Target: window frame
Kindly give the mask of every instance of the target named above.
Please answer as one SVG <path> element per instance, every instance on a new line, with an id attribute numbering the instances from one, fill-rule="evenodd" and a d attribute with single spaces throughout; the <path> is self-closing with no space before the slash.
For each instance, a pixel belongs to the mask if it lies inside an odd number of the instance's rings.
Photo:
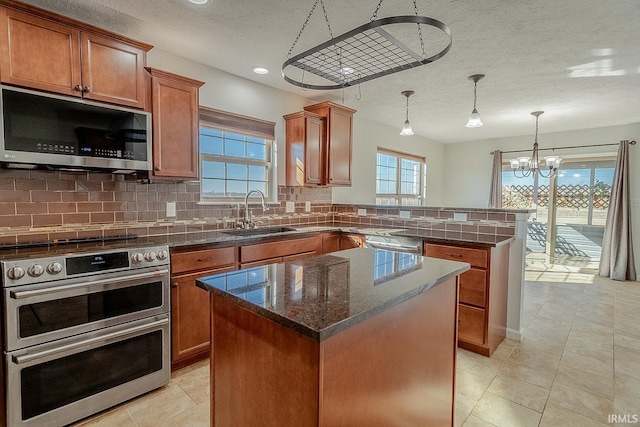
<path id="1" fill-rule="evenodd" d="M 404 206 L 400 204 L 403 198 L 417 198 L 418 204 L 407 206 L 426 206 L 426 158 L 418 155 L 402 152 L 381 147 L 377 147 L 376 156 L 376 204 L 380 204 L 378 200 L 382 198 L 391 199 L 395 199 L 396 204 L 392 206 Z M 378 171 L 377 154 L 383 154 L 396 157 L 396 184 L 395 193 L 377 193 Z M 420 195 L 401 193 L 402 187 L 401 173 L 402 173 L 401 163 L 403 159 L 413 161 L 420 164 L 420 182 L 418 183 L 420 190 Z"/>
<path id="2" fill-rule="evenodd" d="M 203 186 L 203 162 L 210 161 L 266 167 L 266 185 L 267 193 L 265 198 L 268 204 L 277 204 L 277 144 L 275 138 L 275 123 L 263 120 L 200 106 L 198 132 L 198 150 L 200 173 L 199 181 L 201 190 L 199 204 L 208 204 L 212 205 L 221 204 L 226 205 L 244 203 L 244 197 L 204 197 Z M 267 160 L 258 160 L 245 157 L 239 157 L 200 153 L 200 142 L 201 128 L 205 128 L 228 133 L 240 134 L 246 137 L 260 138 L 265 140 Z M 249 199 L 253 202 L 260 199 L 256 193 Z M 253 190 L 249 187 L 248 191 Z"/>

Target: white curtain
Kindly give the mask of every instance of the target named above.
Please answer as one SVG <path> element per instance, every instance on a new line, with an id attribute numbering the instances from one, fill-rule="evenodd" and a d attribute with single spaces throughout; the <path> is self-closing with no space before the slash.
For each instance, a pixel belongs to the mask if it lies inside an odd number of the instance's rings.
<path id="1" fill-rule="evenodd" d="M 636 280 L 636 274 L 632 242 L 630 202 L 629 193 L 629 141 L 621 141 L 617 158 L 609 207 L 606 220 L 599 270 L 599 275 L 616 280 Z"/>
<path id="2" fill-rule="evenodd" d="M 491 184 L 489 202 L 489 208 L 502 208 L 502 152 L 496 149 L 493 153 L 493 165 L 491 177 Z"/>

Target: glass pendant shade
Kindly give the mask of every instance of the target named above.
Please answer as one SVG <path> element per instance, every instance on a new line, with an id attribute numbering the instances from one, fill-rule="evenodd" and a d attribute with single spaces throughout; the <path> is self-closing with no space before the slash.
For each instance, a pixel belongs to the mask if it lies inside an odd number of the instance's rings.
<path id="1" fill-rule="evenodd" d="M 470 116 L 466 125 L 466 127 L 471 128 L 479 127 L 483 126 L 479 113 L 478 113 L 477 109 L 474 108 Z"/>
<path id="2" fill-rule="evenodd" d="M 409 136 L 414 135 L 414 133 L 411 125 L 409 121 L 410 120 L 406 120 L 404 124 L 400 133 L 400 135 L 405 136 Z"/>

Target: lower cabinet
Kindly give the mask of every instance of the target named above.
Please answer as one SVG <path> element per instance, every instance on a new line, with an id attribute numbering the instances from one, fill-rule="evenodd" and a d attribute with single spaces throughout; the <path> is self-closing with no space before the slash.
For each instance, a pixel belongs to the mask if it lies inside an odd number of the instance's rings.
<path id="1" fill-rule="evenodd" d="M 172 274 L 171 279 L 172 340 L 172 370 L 176 370 L 200 360 L 204 360 L 209 356 L 210 342 L 210 318 L 208 293 L 195 285 L 196 279 L 206 276 L 236 270 L 236 247 L 220 248 L 172 252 L 171 257 Z"/>
<path id="2" fill-rule="evenodd" d="M 340 239 L 340 250 L 343 250 L 355 248 L 365 247 L 365 243 L 366 239 L 364 235 L 358 234 L 341 234 Z"/>
<path id="3" fill-rule="evenodd" d="M 506 336 L 509 244 L 487 248 L 435 244 L 426 242 L 424 246 L 425 256 L 470 263 L 471 269 L 460 275 L 459 294 L 458 341 L 459 347 L 487 356 L 491 355 Z"/>
<path id="4" fill-rule="evenodd" d="M 241 246 L 239 251 L 240 267 L 245 268 L 258 266 L 277 262 L 288 261 L 298 258 L 314 255 L 321 253 L 321 249 L 317 236 L 311 236 L 294 239 L 280 240 Z"/>
<path id="5" fill-rule="evenodd" d="M 340 250 L 340 246 L 341 234 L 336 232 L 331 232 L 333 233 L 328 233 L 322 234 L 318 237 L 321 239 L 321 252 L 324 254 L 334 252 Z"/>

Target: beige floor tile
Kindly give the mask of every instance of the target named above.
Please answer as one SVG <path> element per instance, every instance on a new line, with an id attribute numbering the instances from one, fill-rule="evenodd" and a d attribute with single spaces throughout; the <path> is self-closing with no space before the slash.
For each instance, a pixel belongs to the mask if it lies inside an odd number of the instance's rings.
<path id="1" fill-rule="evenodd" d="M 176 371 L 171 372 L 171 380 L 176 379 L 184 375 L 186 375 L 192 372 L 192 370 L 191 366 L 186 366 L 188 367 L 185 367 Z"/>
<path id="2" fill-rule="evenodd" d="M 565 350 L 561 359 L 559 367 L 563 367 L 564 366 L 577 368 L 598 375 L 605 377 L 610 376 L 613 371 L 614 365 L 613 357 L 611 357 L 610 352 L 604 353 L 595 349 L 590 349 L 584 353 L 592 353 L 590 354 L 585 354 L 581 352 L 576 352 L 572 350 Z"/>
<path id="3" fill-rule="evenodd" d="M 503 362 L 491 359 L 465 350 L 459 349 L 457 363 L 457 367 L 479 376 L 487 378 L 491 380 L 496 376 L 503 364 Z"/>
<path id="4" fill-rule="evenodd" d="M 509 376 L 498 374 L 489 387 L 488 392 L 492 393 L 534 410 L 538 412 L 542 412 L 545 406 L 549 392 L 549 390 Z"/>
<path id="5" fill-rule="evenodd" d="M 555 380 L 556 381 L 576 389 L 582 390 L 611 399 L 614 397 L 614 378 L 613 371 L 607 376 L 601 376 L 564 364 L 559 367 Z"/>
<path id="6" fill-rule="evenodd" d="M 614 345 L 616 349 L 619 346 L 629 348 L 634 350 L 640 352 L 640 338 L 635 337 L 631 337 L 623 334 L 617 333 L 614 337 Z"/>
<path id="7" fill-rule="evenodd" d="M 523 362 L 540 367 L 547 371 L 551 371 L 557 369 L 559 363 L 562 355 L 561 353 L 552 353 L 543 348 L 533 348 L 523 345 L 518 345 L 511 354 L 508 360 L 518 362 Z"/>
<path id="8" fill-rule="evenodd" d="M 534 327 L 540 326 L 555 330 L 559 333 L 565 333 L 567 336 L 571 327 L 571 321 L 561 321 L 557 319 L 550 318 L 544 317 L 546 316 L 537 315 L 531 323 L 529 327 Z"/>
<path id="9" fill-rule="evenodd" d="M 79 427 L 137 427 L 137 425 L 125 407 L 118 407 L 118 408 L 110 410 L 93 417 L 88 420 L 84 420 L 72 425 Z"/>
<path id="10" fill-rule="evenodd" d="M 613 413 L 613 401 L 609 399 L 581 390 L 576 389 L 555 381 L 553 385 L 549 397 L 548 402 L 585 416 L 602 423 L 608 423 L 607 415 Z"/>
<path id="11" fill-rule="evenodd" d="M 456 393 L 455 402 L 455 426 L 459 427 L 463 425 L 466 421 L 475 406 L 477 401 L 469 398 L 461 394 Z"/>
<path id="12" fill-rule="evenodd" d="M 170 420 L 175 416 L 182 412 L 195 407 L 196 403 L 175 383 L 170 383 L 169 385 L 162 388 L 155 392 L 140 398 L 126 405 L 129 412 L 140 427 L 153 427 L 161 425 L 176 425 Z"/>
<path id="13" fill-rule="evenodd" d="M 173 417 L 172 421 L 179 427 L 210 427 L 210 402 L 206 402 L 196 406 Z"/>
<path id="14" fill-rule="evenodd" d="M 541 417 L 540 413 L 492 393 L 487 392 L 478 403 L 472 412 L 472 415 L 491 423 L 499 427 L 515 427 L 513 426 L 533 427 L 538 426 Z"/>
<path id="15" fill-rule="evenodd" d="M 615 352 L 615 373 L 629 376 L 640 379 L 640 353 L 636 350 L 621 346 L 619 346 Z"/>
<path id="16" fill-rule="evenodd" d="M 175 380 L 173 383 L 177 385 L 197 404 L 205 403 L 210 401 L 210 383 L 208 375 L 204 375 L 194 370 L 194 371 Z"/>
<path id="17" fill-rule="evenodd" d="M 502 362 L 506 361 L 512 352 L 515 347 L 518 343 L 517 341 L 513 340 L 509 340 L 505 339 L 498 347 L 491 356 L 491 359 L 497 361 Z"/>
<path id="18" fill-rule="evenodd" d="M 614 320 L 614 316 L 608 317 L 603 317 L 591 316 L 585 317 L 578 315 L 574 319 L 572 326 L 572 330 L 591 331 L 589 330 L 597 331 L 601 333 L 608 333 L 613 334 Z M 598 328 L 598 326 L 610 329 L 611 330 L 607 331 Z"/>
<path id="19" fill-rule="evenodd" d="M 535 332 L 535 331 L 527 331 L 523 339 L 518 345 L 519 351 L 526 353 L 530 351 L 536 352 L 543 347 L 547 353 L 556 355 L 558 360 L 564 351 L 566 340 L 564 339 L 551 339 L 541 334 Z"/>
<path id="20" fill-rule="evenodd" d="M 479 400 L 485 392 L 491 383 L 492 379 L 477 375 L 463 369 L 457 369 L 456 376 L 456 393 L 460 394 L 475 401 Z"/>
<path id="21" fill-rule="evenodd" d="M 545 388 L 550 389 L 554 380 L 556 369 L 545 369 L 523 362 L 511 360 L 507 360 L 504 367 L 501 371 L 502 374 L 508 375 L 538 386 Z"/>
<path id="22" fill-rule="evenodd" d="M 558 406 L 549 403 L 546 407 L 541 420 L 540 427 L 605 427 L 607 425 Z"/>
<path id="23" fill-rule="evenodd" d="M 468 418 L 464 424 L 463 427 L 495 427 L 495 425 L 475 416 L 472 415 L 468 417 Z"/>
<path id="24" fill-rule="evenodd" d="M 615 394 L 622 394 L 631 396 L 635 396 L 638 400 L 638 409 L 640 412 L 640 379 L 622 374 L 616 372 L 615 379 Z"/>

